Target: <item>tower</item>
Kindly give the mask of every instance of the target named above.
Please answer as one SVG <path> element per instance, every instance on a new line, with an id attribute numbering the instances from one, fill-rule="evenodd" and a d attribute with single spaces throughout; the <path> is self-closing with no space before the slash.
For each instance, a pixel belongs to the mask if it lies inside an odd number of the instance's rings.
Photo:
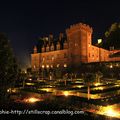
<path id="1" fill-rule="evenodd" d="M 71 63 L 76 64 L 80 64 L 78 63 L 82 62 L 86 63 L 88 60 L 89 52 L 88 54 L 89 48 L 89 47 L 91 44 L 91 39 L 92 31 L 93 31 L 91 27 L 85 24 L 81 23 L 77 24 L 70 26 L 70 28 L 66 30 L 67 37 L 68 41 L 68 46 L 69 46 L 68 50 L 69 54 L 69 59 Z"/>

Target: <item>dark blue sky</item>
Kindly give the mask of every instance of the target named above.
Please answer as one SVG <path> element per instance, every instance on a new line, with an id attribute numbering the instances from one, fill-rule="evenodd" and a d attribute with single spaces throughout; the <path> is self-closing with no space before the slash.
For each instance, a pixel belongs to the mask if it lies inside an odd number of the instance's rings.
<path id="1" fill-rule="evenodd" d="M 59 32 L 64 32 L 66 28 L 67 28 L 72 24 L 80 22 L 83 22 L 90 25 L 93 29 L 94 30 L 93 37 L 93 41 L 96 41 L 97 38 L 99 38 L 103 37 L 104 33 L 111 24 L 115 22 L 120 22 L 120 6 L 119 0 L 95 0 L 97 1 L 91 0 L 78 1 L 74 0 L 44 0 L 44 3 L 42 0 L 36 1 L 37 0 L 25 1 L 19 1 L 21 2 L 17 1 L 8 1 L 10 2 L 4 1 L 0 2 L 0 32 L 6 32 L 8 36 L 14 49 L 15 54 L 20 64 L 23 65 L 28 66 L 30 63 L 30 54 L 32 51 L 33 47 L 36 42 L 37 37 L 38 37 L 50 34 L 48 33 L 53 33 L 53 34 L 58 36 Z"/>

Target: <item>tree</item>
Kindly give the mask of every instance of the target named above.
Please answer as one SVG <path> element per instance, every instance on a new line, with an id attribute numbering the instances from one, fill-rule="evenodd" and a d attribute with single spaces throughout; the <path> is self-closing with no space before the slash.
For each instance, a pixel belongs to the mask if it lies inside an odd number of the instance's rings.
<path id="1" fill-rule="evenodd" d="M 85 73 L 83 76 L 84 83 L 87 85 L 87 89 L 88 97 L 88 101 L 90 98 L 90 86 L 94 81 L 95 83 L 95 74 L 91 73 Z"/>
<path id="2" fill-rule="evenodd" d="M 109 47 L 114 47 L 116 49 L 120 49 L 120 23 L 113 23 L 109 29 L 105 32 L 105 42 L 101 44 L 104 44 L 102 46 L 105 48 L 109 49 Z"/>
<path id="3" fill-rule="evenodd" d="M 57 79 L 60 79 L 62 76 L 62 69 L 60 67 L 56 67 L 58 68 L 55 68 L 55 75 Z"/>
<path id="4" fill-rule="evenodd" d="M 14 85 L 17 75 L 17 66 L 15 58 L 13 54 L 12 47 L 11 49 L 10 43 L 7 37 L 4 33 L 0 33 L 0 101 L 4 101 L 7 100 L 7 89 Z"/>
<path id="5" fill-rule="evenodd" d="M 100 83 L 100 78 L 104 77 L 103 76 L 103 74 L 99 71 L 97 72 L 96 73 L 96 82 L 99 83 Z"/>

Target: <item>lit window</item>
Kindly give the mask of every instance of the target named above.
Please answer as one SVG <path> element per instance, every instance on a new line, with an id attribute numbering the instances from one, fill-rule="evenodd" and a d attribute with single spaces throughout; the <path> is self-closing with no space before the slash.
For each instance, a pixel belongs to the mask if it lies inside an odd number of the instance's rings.
<path id="1" fill-rule="evenodd" d="M 52 62 L 54 59 L 54 57 L 52 57 Z"/>
<path id="2" fill-rule="evenodd" d="M 64 67 L 67 67 L 67 64 L 64 64 Z"/>
<path id="3" fill-rule="evenodd" d="M 75 46 L 78 46 L 77 42 L 76 44 L 75 42 Z"/>
<path id="4" fill-rule="evenodd" d="M 58 42 L 57 46 L 57 50 L 60 50 L 60 44 Z"/>
<path id="5" fill-rule="evenodd" d="M 52 52 L 54 50 L 54 46 L 52 44 L 51 49 Z"/>
<path id="6" fill-rule="evenodd" d="M 48 68 L 49 68 L 49 65 L 45 66 Z"/>
<path id="7" fill-rule="evenodd" d="M 36 68 L 35 64 L 34 66 L 34 70 Z"/>
<path id="8" fill-rule="evenodd" d="M 46 66 L 42 65 L 42 69 L 43 68 Z"/>
<path id="9" fill-rule="evenodd" d="M 44 56 L 42 60 L 44 63 L 45 59 Z"/>
<path id="10" fill-rule="evenodd" d="M 47 46 L 46 49 L 47 52 L 49 52 L 49 46 Z"/>
<path id="11" fill-rule="evenodd" d="M 57 64 L 57 67 L 61 66 L 59 65 L 61 64 Z"/>
<path id="12" fill-rule="evenodd" d="M 51 65 L 51 68 L 53 68 L 53 65 Z"/>
<path id="13" fill-rule="evenodd" d="M 113 68 L 113 65 L 110 65 L 110 68 Z"/>

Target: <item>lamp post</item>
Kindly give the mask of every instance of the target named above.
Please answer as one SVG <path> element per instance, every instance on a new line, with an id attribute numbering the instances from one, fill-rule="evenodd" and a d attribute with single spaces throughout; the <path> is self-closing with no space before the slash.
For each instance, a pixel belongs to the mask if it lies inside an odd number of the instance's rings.
<path id="1" fill-rule="evenodd" d="M 50 74 L 49 73 L 49 65 L 46 66 L 47 70 L 47 75 L 49 79 Z"/>
<path id="2" fill-rule="evenodd" d="M 64 67 L 66 73 L 67 71 L 67 64 L 64 64 Z"/>
<path id="3" fill-rule="evenodd" d="M 110 67 L 111 75 L 113 79 L 113 65 L 111 63 Z"/>
<path id="4" fill-rule="evenodd" d="M 64 64 L 65 73 L 64 77 L 65 81 L 65 87 L 66 85 L 67 80 L 68 76 L 67 69 L 67 64 Z"/>
<path id="5" fill-rule="evenodd" d="M 44 81 L 44 65 L 42 65 L 42 78 Z"/>
<path id="6" fill-rule="evenodd" d="M 98 43 L 99 53 L 99 62 L 101 62 L 101 57 L 100 44 L 102 43 L 102 39 L 98 39 Z"/>

